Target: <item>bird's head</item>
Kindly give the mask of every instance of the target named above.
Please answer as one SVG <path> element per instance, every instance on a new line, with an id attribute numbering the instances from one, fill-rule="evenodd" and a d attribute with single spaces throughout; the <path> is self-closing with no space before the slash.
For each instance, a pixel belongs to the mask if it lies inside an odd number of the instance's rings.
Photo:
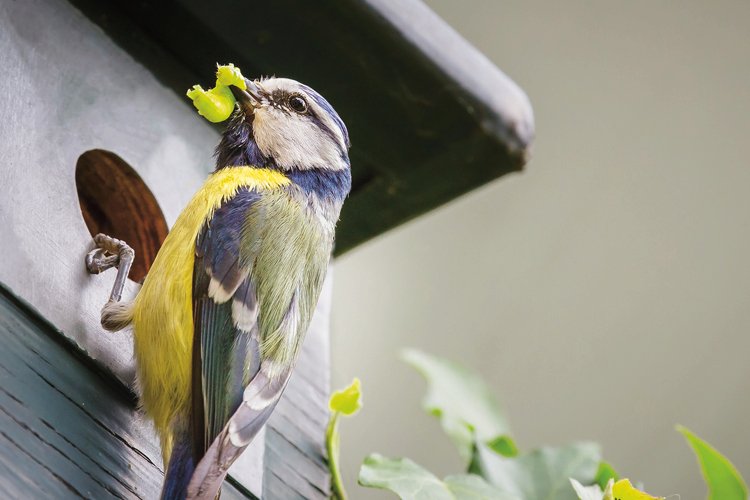
<path id="1" fill-rule="evenodd" d="M 350 169 L 348 153 L 349 139 L 346 126 L 331 105 L 313 89 L 294 80 L 283 78 L 269 78 L 253 81 L 246 79 L 246 90 L 231 86 L 238 104 L 216 151 L 218 168 L 237 165 L 273 166 L 282 170 L 307 170 L 311 169 L 340 170 Z"/>

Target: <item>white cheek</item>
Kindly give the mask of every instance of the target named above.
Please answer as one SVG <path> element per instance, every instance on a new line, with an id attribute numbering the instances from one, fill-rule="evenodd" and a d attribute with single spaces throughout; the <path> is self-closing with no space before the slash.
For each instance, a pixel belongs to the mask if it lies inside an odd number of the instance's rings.
<path id="1" fill-rule="evenodd" d="M 315 168 L 342 169 L 348 167 L 340 156 L 339 149 L 332 139 L 323 132 L 309 120 L 293 114 L 289 115 L 272 108 L 261 108 L 256 111 L 253 123 L 254 138 L 261 152 L 266 156 L 272 157 L 279 167 L 287 169 L 296 167 L 302 169 Z"/>

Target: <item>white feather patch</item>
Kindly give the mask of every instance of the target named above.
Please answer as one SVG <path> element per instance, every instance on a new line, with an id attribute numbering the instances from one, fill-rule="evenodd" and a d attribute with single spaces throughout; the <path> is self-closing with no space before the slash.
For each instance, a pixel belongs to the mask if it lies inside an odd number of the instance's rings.
<path id="1" fill-rule="evenodd" d="M 232 316 L 234 324 L 240 330 L 247 332 L 251 332 L 256 324 L 258 315 L 258 306 L 256 301 L 253 308 L 249 308 L 244 304 L 242 300 L 235 299 L 232 303 Z"/>
<path id="2" fill-rule="evenodd" d="M 215 278 L 211 278 L 208 289 L 208 296 L 214 300 L 217 304 L 221 304 L 226 302 L 231 299 L 235 291 L 235 290 L 228 291 L 224 288 L 219 280 Z"/>

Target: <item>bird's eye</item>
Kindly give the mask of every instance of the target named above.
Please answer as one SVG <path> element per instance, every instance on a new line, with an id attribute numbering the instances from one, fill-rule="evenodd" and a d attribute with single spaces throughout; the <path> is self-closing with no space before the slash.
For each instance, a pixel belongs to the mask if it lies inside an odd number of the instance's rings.
<path id="1" fill-rule="evenodd" d="M 307 103 L 303 97 L 299 95 L 293 95 L 289 100 L 289 107 L 294 111 L 301 114 L 306 112 L 308 108 Z"/>

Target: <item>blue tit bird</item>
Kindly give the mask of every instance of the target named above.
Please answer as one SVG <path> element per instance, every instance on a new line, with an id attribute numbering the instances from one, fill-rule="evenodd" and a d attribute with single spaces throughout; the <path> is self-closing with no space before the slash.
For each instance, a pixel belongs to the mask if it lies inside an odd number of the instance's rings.
<path id="1" fill-rule="evenodd" d="M 118 274 L 110 300 L 102 310 L 102 325 L 111 331 L 133 325 L 137 380 L 141 404 L 160 435 L 166 470 L 162 499 L 212 499 L 217 496 L 228 469 L 266 422 L 287 385 L 320 294 L 334 242 L 334 233 L 340 210 L 351 185 L 348 132 L 341 118 L 326 100 L 312 88 L 290 79 L 271 78 L 255 81 L 245 80 L 246 89 L 231 87 L 238 103 L 216 150 L 216 168 L 178 218 L 159 251 L 134 302 L 120 302 L 120 294 L 133 254 L 125 243 L 100 234 L 95 239 L 96 247 L 86 258 L 91 273 L 118 266 Z"/>

